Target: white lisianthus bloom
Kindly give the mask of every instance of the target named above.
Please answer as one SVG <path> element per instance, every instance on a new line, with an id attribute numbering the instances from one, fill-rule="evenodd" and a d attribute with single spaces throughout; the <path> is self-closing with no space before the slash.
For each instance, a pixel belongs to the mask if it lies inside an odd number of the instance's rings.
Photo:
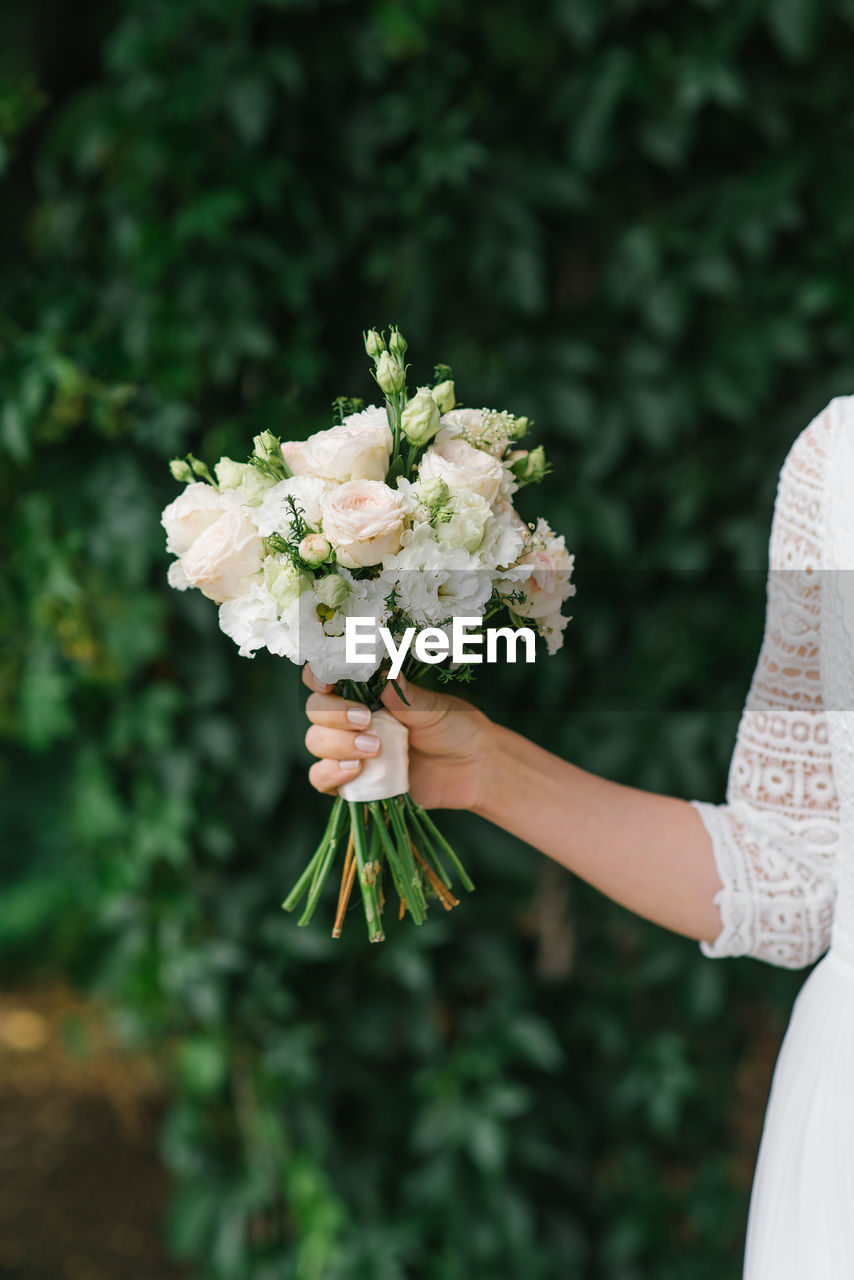
<path id="1" fill-rule="evenodd" d="M 488 502 L 476 492 L 454 491 L 435 523 L 437 541 L 441 546 L 450 548 L 461 547 L 470 552 L 476 551 L 482 544 L 487 523 L 491 519 L 492 510 Z"/>
<path id="2" fill-rule="evenodd" d="M 264 555 L 264 547 L 256 526 L 249 516 L 248 508 L 243 507 L 226 511 L 202 532 L 182 558 L 183 570 L 189 582 L 209 598 L 219 603 L 236 596 L 246 589 L 246 579 L 260 572 Z"/>
<path id="3" fill-rule="evenodd" d="M 419 467 L 419 481 L 444 480 L 452 491 L 461 490 L 477 493 L 491 505 L 498 497 L 505 475 L 505 471 L 498 459 L 459 438 L 451 438 L 442 442 L 436 441 L 424 454 Z"/>
<path id="4" fill-rule="evenodd" d="M 298 570 L 286 555 L 275 554 L 266 556 L 263 563 L 264 582 L 274 601 L 280 614 L 298 599 L 299 595 L 312 586 L 312 579 L 310 574 Z"/>
<path id="5" fill-rule="evenodd" d="M 321 619 L 318 614 L 315 592 L 306 592 L 282 616 L 276 625 L 269 627 L 266 634 L 266 643 L 271 652 L 287 656 L 299 664 L 308 662 L 320 680 L 333 683 L 345 678 L 361 682 L 369 680 L 379 667 L 385 651 L 377 634 L 373 645 L 365 643 L 364 648 L 371 655 L 358 663 L 346 663 L 346 641 L 345 628 L 347 616 L 374 617 L 381 626 L 388 619 L 389 611 L 380 588 L 375 580 L 351 581 L 348 595 L 331 619 Z"/>
<path id="6" fill-rule="evenodd" d="M 335 548 L 339 563 L 350 569 L 378 564 L 399 550 L 404 523 L 404 516 L 398 494 L 380 481 L 366 480 L 352 480 L 335 488 L 324 501 L 321 511 L 321 523 L 323 532 Z"/>
<path id="7" fill-rule="evenodd" d="M 257 650 L 267 646 L 267 636 L 271 627 L 277 623 L 279 608 L 265 582 L 254 580 L 243 595 L 224 601 L 219 610 L 219 627 L 238 647 L 240 656 L 252 657 Z"/>
<path id="8" fill-rule="evenodd" d="M 476 557 L 462 547 L 451 548 L 439 546 L 434 531 L 428 526 L 422 525 L 406 532 L 404 545 L 399 554 L 387 562 L 378 580 L 384 593 L 395 592 L 397 606 L 405 612 L 416 625 L 437 625 L 456 615 L 481 615 L 492 593 L 492 574 L 481 565 Z"/>
<path id="9" fill-rule="evenodd" d="M 304 442 L 286 442 L 281 445 L 284 461 L 294 476 L 310 475 L 329 481 L 340 483 L 355 479 L 384 480 L 388 469 L 393 441 L 385 409 L 373 405 L 364 410 L 346 417 L 340 424 L 312 435 Z"/>
<path id="10" fill-rule="evenodd" d="M 332 483 L 312 476 L 304 475 L 277 482 L 266 494 L 261 504 L 254 512 L 254 518 L 262 537 L 268 537 L 274 533 L 287 534 L 292 526 L 292 514 L 287 499 L 293 498 L 309 526 L 316 527 L 320 521 L 323 500 L 335 489 Z"/>
<path id="11" fill-rule="evenodd" d="M 317 602 L 330 609 L 337 610 L 344 604 L 350 593 L 350 580 L 346 579 L 341 573 L 329 573 L 315 580 L 314 587 L 314 593 Z"/>
<path id="12" fill-rule="evenodd" d="M 227 510 L 239 504 L 239 498 L 232 492 L 221 493 L 209 483 L 195 482 L 188 485 L 180 495 L 164 509 L 160 520 L 167 534 L 167 550 L 172 554 L 181 556 L 188 551 L 196 539 Z"/>
<path id="13" fill-rule="evenodd" d="M 482 563 L 492 568 L 501 569 L 514 563 L 524 551 L 526 541 L 531 535 L 509 502 L 499 504 L 493 509 L 493 513 L 485 527 L 483 539 L 478 549 L 478 556 Z"/>

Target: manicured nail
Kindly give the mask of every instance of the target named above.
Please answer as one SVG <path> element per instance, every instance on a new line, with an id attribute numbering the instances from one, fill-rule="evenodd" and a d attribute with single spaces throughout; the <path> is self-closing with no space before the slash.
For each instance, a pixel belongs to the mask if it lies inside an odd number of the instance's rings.
<path id="1" fill-rule="evenodd" d="M 376 752 L 380 745 L 380 740 L 375 734 L 360 734 L 354 739 L 354 744 L 359 751 L 372 754 Z"/>
<path id="2" fill-rule="evenodd" d="M 339 768 L 345 772 L 354 772 L 359 769 L 361 761 L 356 760 L 339 761 Z"/>
<path id="3" fill-rule="evenodd" d="M 363 728 L 369 725 L 371 721 L 371 712 L 367 707 L 361 706 L 356 706 L 348 709 L 346 713 L 346 719 L 354 726 Z"/>

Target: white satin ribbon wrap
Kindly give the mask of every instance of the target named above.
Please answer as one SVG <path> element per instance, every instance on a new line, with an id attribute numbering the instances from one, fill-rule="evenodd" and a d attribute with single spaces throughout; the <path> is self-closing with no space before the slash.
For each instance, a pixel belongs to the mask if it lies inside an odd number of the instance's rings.
<path id="1" fill-rule="evenodd" d="M 364 761 L 360 773 L 351 781 L 339 786 L 338 794 L 346 800 L 364 802 L 388 798 L 408 792 L 409 786 L 408 759 L 408 729 L 383 708 L 373 713 L 368 731 L 380 737 L 381 747 L 378 754 Z"/>

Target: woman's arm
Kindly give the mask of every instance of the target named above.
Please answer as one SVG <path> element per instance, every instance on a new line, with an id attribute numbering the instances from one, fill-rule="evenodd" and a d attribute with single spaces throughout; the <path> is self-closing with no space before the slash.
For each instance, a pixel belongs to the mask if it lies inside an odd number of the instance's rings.
<path id="1" fill-rule="evenodd" d="M 695 808 L 684 800 L 649 793 L 609 781 L 578 768 L 503 727 L 491 724 L 486 735 L 480 794 L 473 807 L 478 814 L 529 843 L 624 906 L 655 923 L 695 939 L 713 941 L 721 931 L 721 917 L 713 898 L 723 885 L 716 868 L 711 839 Z"/>

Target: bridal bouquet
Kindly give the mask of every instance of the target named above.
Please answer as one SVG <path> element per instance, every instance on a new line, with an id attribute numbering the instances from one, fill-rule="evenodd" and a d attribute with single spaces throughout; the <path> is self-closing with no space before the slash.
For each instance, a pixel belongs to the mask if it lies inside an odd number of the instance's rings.
<path id="1" fill-rule="evenodd" d="M 543 518 L 528 526 L 514 510 L 514 493 L 547 474 L 543 448 L 520 449 L 529 421 L 504 411 L 458 407 L 450 368 L 437 365 L 431 385 L 407 393 L 406 342 L 396 326 L 388 334 L 368 331 L 364 342 L 384 404 L 380 407 L 342 398 L 335 402 L 335 423 L 302 441 L 282 441 L 267 430 L 256 438 L 247 463 L 222 457 L 212 471 L 192 454 L 169 465 L 186 489 L 162 512 L 168 551 L 175 555 L 167 580 L 176 589 L 196 588 L 219 606 L 219 626 L 248 658 L 262 647 L 299 665 L 309 662 L 317 677 L 373 709 L 371 728 L 382 741 L 380 754 L 364 763 L 361 773 L 338 790 L 322 840 L 282 906 L 291 911 L 305 898 L 300 924 L 309 922 L 339 850 L 345 849 L 333 936 L 340 936 L 346 908 L 357 876 L 370 940 L 382 941 L 386 871 L 401 906 L 420 925 L 432 898 L 448 909 L 457 904 L 449 867 L 466 890 L 474 888 L 452 847 L 408 791 L 408 731 L 378 702 L 385 680 L 416 679 L 433 665 L 442 679 L 471 679 L 473 665 L 496 658 L 498 640 L 503 638 L 511 661 L 520 639 L 531 662 L 536 632 L 552 654 L 560 647 L 566 622 L 560 607 L 575 590 L 570 580 L 573 559 Z M 499 612 L 518 628 L 485 626 Z"/>

